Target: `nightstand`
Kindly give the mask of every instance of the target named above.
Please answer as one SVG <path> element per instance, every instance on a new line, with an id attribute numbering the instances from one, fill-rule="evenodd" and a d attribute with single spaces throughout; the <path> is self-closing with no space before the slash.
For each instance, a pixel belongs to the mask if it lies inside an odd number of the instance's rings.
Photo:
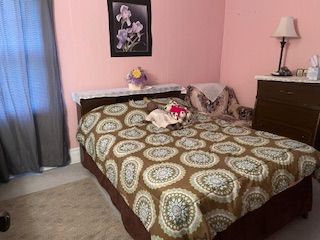
<path id="1" fill-rule="evenodd" d="M 255 107 L 253 123 L 253 128 L 259 130 L 270 132 L 303 142 L 320 149 L 320 132 L 319 128 L 320 108 L 320 81 L 314 81 L 299 77 L 284 77 L 262 76 L 256 76 L 255 79 L 258 80 L 258 88 Z"/>

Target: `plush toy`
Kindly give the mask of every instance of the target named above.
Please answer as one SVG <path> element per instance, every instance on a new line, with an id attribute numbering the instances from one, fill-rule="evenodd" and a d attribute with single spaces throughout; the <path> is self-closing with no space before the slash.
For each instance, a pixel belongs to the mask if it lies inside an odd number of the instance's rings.
<path id="1" fill-rule="evenodd" d="M 149 113 L 154 110 L 157 109 L 159 109 L 159 105 L 154 102 L 148 102 L 147 106 L 147 110 Z"/>
<path id="2" fill-rule="evenodd" d="M 186 108 L 180 105 L 176 102 L 172 100 L 164 107 L 166 111 L 171 113 L 173 117 L 179 121 L 181 123 L 186 120 L 189 120 L 191 117 L 191 112 Z"/>
<path id="3" fill-rule="evenodd" d="M 149 113 L 150 114 L 146 117 L 146 121 L 149 122 L 149 121 L 153 122 L 156 126 L 157 119 L 159 121 L 164 121 L 165 117 L 168 113 L 162 105 L 159 105 L 153 102 L 149 102 L 147 105 L 147 110 Z M 182 128 L 183 127 L 181 123 L 176 120 L 175 123 L 168 124 L 166 127 L 171 130 L 178 130 Z M 168 114 L 171 115 L 171 121 L 174 120 L 171 114 Z M 162 111 L 159 111 L 160 110 Z"/>

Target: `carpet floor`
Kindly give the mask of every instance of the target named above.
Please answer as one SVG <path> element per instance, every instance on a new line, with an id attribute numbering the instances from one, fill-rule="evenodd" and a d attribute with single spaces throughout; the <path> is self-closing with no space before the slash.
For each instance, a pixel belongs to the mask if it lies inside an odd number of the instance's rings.
<path id="1" fill-rule="evenodd" d="M 57 240 L 86 239 L 110 239 L 129 240 L 131 238 L 125 230 L 118 216 L 113 216 L 113 209 L 107 204 L 100 191 L 91 178 L 89 178 L 66 184 L 46 190 L 3 201 L 0 202 L 0 209 L 5 209 L 11 213 L 11 227 L 6 233 L 0 233 L 0 239 L 12 239 L 16 240 L 21 239 L 27 240 L 28 239 L 36 240 L 51 239 Z"/>

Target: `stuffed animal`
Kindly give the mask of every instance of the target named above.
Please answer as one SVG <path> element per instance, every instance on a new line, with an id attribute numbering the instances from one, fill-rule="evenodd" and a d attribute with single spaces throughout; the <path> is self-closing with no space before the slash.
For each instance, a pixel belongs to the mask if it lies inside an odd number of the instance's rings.
<path id="1" fill-rule="evenodd" d="M 157 109 L 159 109 L 159 105 L 154 102 L 148 102 L 147 106 L 147 110 L 149 113 L 154 110 Z"/>
<path id="2" fill-rule="evenodd" d="M 161 105 L 159 105 L 153 102 L 149 102 L 147 105 L 147 110 L 149 113 L 149 114 L 146 118 L 146 122 L 152 122 L 156 125 L 157 120 L 160 121 L 162 120 L 162 122 L 165 121 L 165 118 L 168 122 L 168 119 L 164 116 L 169 114 L 172 122 L 172 119 L 175 123 L 168 124 L 166 127 L 171 130 L 178 130 L 184 127 L 182 125 L 178 120 L 178 119 L 175 118 L 174 119 L 172 114 L 166 111 L 165 107 Z"/>
<path id="3" fill-rule="evenodd" d="M 176 102 L 172 100 L 163 108 L 166 110 L 166 111 L 171 113 L 173 117 L 179 121 L 181 123 L 186 120 L 190 120 L 191 118 L 191 112 L 186 108 L 180 105 Z"/>

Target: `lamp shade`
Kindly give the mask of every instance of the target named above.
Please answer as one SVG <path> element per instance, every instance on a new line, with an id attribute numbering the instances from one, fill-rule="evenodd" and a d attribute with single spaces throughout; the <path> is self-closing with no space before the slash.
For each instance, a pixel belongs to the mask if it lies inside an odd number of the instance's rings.
<path id="1" fill-rule="evenodd" d="M 282 17 L 278 26 L 275 32 L 273 33 L 272 37 L 282 37 L 291 38 L 295 38 L 299 37 L 295 29 L 294 20 L 294 18 L 292 17 Z"/>

